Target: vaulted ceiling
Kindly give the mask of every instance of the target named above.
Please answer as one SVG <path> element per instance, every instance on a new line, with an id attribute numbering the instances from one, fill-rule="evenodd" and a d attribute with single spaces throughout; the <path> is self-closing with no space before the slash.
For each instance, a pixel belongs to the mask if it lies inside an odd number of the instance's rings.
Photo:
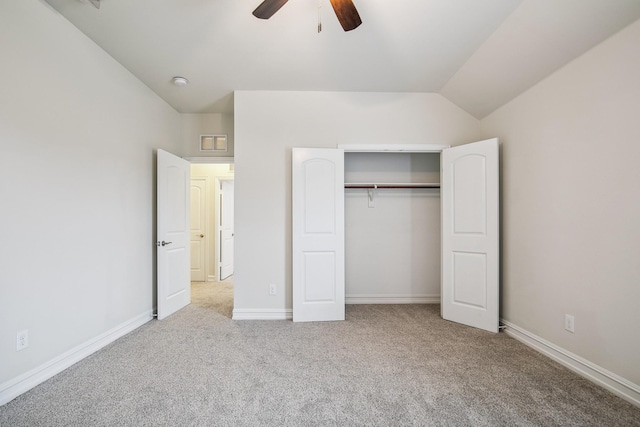
<path id="1" fill-rule="evenodd" d="M 269 20 L 256 19 L 251 13 L 262 0 L 101 0 L 99 10 L 87 0 L 46 0 L 49 4 L 177 110 L 184 113 L 232 113 L 234 90 L 356 91 L 379 92 L 437 92 L 478 118 L 482 118 L 607 37 L 640 18 L 640 0 L 354 0 L 364 24 L 349 33 L 342 30 L 328 0 L 291 0 Z M 176 87 L 170 81 L 175 75 L 189 78 L 189 86 Z M 319 18 L 322 22 L 322 32 L 316 31 Z"/>

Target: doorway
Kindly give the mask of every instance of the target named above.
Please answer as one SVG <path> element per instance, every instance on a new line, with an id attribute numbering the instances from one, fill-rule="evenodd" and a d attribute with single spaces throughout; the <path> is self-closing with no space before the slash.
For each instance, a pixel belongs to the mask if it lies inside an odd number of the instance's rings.
<path id="1" fill-rule="evenodd" d="M 190 172 L 190 254 L 190 263 L 191 285 L 194 302 L 199 298 L 215 301 L 217 305 L 233 306 L 233 240 L 234 236 L 233 221 L 233 200 L 234 166 L 231 159 L 191 159 Z M 230 301 L 217 301 L 217 299 L 224 299 Z"/>

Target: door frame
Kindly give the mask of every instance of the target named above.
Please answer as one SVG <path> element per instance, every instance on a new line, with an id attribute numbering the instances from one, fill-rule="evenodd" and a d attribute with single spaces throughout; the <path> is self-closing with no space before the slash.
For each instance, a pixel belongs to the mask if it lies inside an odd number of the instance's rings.
<path id="1" fill-rule="evenodd" d="M 190 206 L 190 191 L 191 169 L 191 164 L 235 164 L 234 157 L 180 157 L 168 152 L 165 152 L 173 156 L 180 158 L 188 163 L 188 177 L 185 183 L 185 188 L 186 194 L 189 199 L 186 204 L 187 212 Z M 156 273 L 155 288 L 156 292 L 153 298 L 152 304 L 155 305 L 156 313 L 154 315 L 159 321 L 170 314 L 161 315 L 160 306 L 160 274 L 159 270 L 160 266 L 159 253 L 159 248 L 156 252 Z M 183 266 L 190 281 L 190 259 L 186 256 Z M 160 245 L 160 241 L 163 238 L 157 230 L 156 225 L 156 234 L 157 244 Z M 156 215 L 156 222 L 159 222 L 159 211 L 160 207 L 158 201 L 156 201 L 157 210 Z M 157 159 L 160 155 L 156 155 L 156 165 L 159 169 L 159 162 Z M 156 187 L 156 198 L 158 198 L 158 184 Z M 189 225 L 187 225 L 187 234 L 190 234 Z M 187 247 L 189 246 L 190 236 L 187 239 Z M 157 149 L 157 153 L 165 150 Z M 190 291 L 189 293 L 189 303 L 190 301 Z M 156 176 L 159 174 L 156 170 Z"/>
<path id="2" fill-rule="evenodd" d="M 227 164 L 234 165 L 235 161 L 234 157 L 183 157 L 192 164 Z M 219 239 L 217 235 L 217 229 L 210 232 L 214 234 L 214 246 L 216 255 L 215 268 L 215 280 L 219 280 L 219 267 L 218 263 L 219 255 Z M 233 174 L 217 175 L 214 184 L 214 193 L 213 197 L 218 197 L 219 185 L 218 178 L 226 179 L 230 178 L 235 179 L 235 170 Z M 219 204 L 216 200 L 214 212 L 214 221 L 217 226 L 219 219 Z M 206 280 L 210 282 L 208 272 Z M 210 258 L 211 254 L 210 252 L 206 256 Z M 210 187 L 207 191 L 211 191 Z M 218 228 L 215 225 L 214 228 Z M 206 261 L 208 264 L 208 259 Z"/>

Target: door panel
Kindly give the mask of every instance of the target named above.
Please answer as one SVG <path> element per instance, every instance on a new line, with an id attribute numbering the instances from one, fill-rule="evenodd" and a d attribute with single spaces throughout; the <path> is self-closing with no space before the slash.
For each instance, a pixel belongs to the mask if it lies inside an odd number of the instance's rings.
<path id="1" fill-rule="evenodd" d="M 334 252 L 304 252 L 304 263 L 305 273 L 303 289 L 305 293 L 303 298 L 305 302 L 331 302 L 335 301 L 336 275 L 335 269 L 336 261 Z"/>
<path id="2" fill-rule="evenodd" d="M 185 289 L 184 272 L 182 268 L 173 268 L 173 266 L 180 266 L 186 264 L 186 255 L 187 251 L 183 248 L 174 248 L 166 248 L 166 256 L 167 264 L 171 266 L 168 270 L 169 278 L 167 288 L 166 299 L 171 300 L 175 298 L 180 298 Z"/>
<path id="3" fill-rule="evenodd" d="M 487 203 L 486 186 L 486 157 L 477 154 L 463 156 L 456 160 L 456 164 L 453 170 L 453 204 L 452 204 L 454 219 L 453 223 L 455 235 L 468 234 L 486 234 L 486 207 Z"/>
<path id="4" fill-rule="evenodd" d="M 306 161 L 303 165 L 303 170 L 304 188 L 311 190 L 304 193 L 304 209 L 302 221 L 303 221 L 305 234 L 310 235 L 314 233 L 331 235 L 335 233 L 335 207 L 336 203 L 335 184 L 335 164 L 325 159 L 313 159 Z"/>
<path id="5" fill-rule="evenodd" d="M 158 319 L 162 319 L 190 303 L 190 285 L 189 262 L 190 258 L 189 231 L 189 162 L 162 150 L 158 150 L 157 171 L 157 281 L 157 301 Z"/>
<path id="6" fill-rule="evenodd" d="M 498 151 L 498 139 L 493 139 L 444 149 L 442 153 L 441 199 L 442 205 L 442 315 L 445 319 L 494 332 L 498 332 L 499 312 L 499 226 Z"/>
<path id="7" fill-rule="evenodd" d="M 292 159 L 293 277 L 293 321 L 318 321 L 345 320 L 344 258 L 344 151 L 340 149 L 293 148 Z"/>
<path id="8" fill-rule="evenodd" d="M 486 309 L 487 305 L 487 296 L 486 292 L 487 288 L 486 279 L 487 273 L 486 269 L 487 263 L 487 258 L 485 254 L 473 253 L 453 252 L 453 303 L 461 305 L 465 305 L 482 309 Z"/>

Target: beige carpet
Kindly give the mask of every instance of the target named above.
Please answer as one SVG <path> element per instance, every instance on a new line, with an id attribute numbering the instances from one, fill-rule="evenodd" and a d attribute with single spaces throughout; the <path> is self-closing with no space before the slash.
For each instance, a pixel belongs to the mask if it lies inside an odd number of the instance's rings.
<path id="1" fill-rule="evenodd" d="M 162 321 L 152 321 L 0 408 L 0 427 L 113 426 L 527 426 L 640 426 L 640 410 L 502 333 L 494 334 L 441 320 L 438 305 L 348 305 L 346 322 L 294 323 L 290 321 L 234 321 L 229 318 L 231 306 L 215 293 L 230 295 L 230 286 L 195 284 L 193 303 Z"/>
<path id="2" fill-rule="evenodd" d="M 203 308 L 212 310 L 228 318 L 232 318 L 233 304 L 233 284 L 232 280 L 228 279 L 222 282 L 191 282 L 191 294 L 192 304 L 197 305 Z"/>

